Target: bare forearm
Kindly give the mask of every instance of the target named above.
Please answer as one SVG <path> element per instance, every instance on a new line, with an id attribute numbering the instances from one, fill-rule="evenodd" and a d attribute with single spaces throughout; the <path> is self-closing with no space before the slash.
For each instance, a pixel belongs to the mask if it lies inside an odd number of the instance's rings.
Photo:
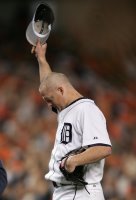
<path id="1" fill-rule="evenodd" d="M 45 60 L 41 62 L 39 61 L 38 60 L 39 66 L 39 70 L 40 82 L 42 82 L 42 80 L 48 76 L 52 71 L 47 61 Z"/>
<path id="2" fill-rule="evenodd" d="M 33 53 L 35 53 L 38 63 L 39 67 L 39 70 L 40 82 L 42 82 L 42 80 L 48 76 L 52 71 L 49 64 L 48 63 L 46 59 L 46 53 L 47 47 L 47 43 L 46 43 L 43 45 L 40 44 L 40 41 L 38 41 L 36 47 L 33 47 L 31 51 Z"/>
<path id="3" fill-rule="evenodd" d="M 97 162 L 97 161 L 102 159 L 110 155 L 111 153 L 111 147 L 99 146 L 95 147 L 91 147 L 82 153 L 74 156 L 71 159 L 71 160 L 74 164 L 76 166 L 82 165 L 89 164 Z"/>

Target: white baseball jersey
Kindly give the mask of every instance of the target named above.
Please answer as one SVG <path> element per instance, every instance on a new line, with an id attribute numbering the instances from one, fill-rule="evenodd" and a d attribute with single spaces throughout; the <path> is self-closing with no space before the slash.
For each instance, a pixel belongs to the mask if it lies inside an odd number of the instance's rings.
<path id="1" fill-rule="evenodd" d="M 88 147 L 100 145 L 111 146 L 111 143 L 108 134 L 106 126 L 106 121 L 104 115 L 91 99 L 84 98 L 80 98 L 73 102 L 59 113 L 58 114 L 58 125 L 54 147 L 52 151 L 51 158 L 49 165 L 49 172 L 45 176 L 46 179 L 60 183 L 64 184 L 69 183 L 64 177 L 60 171 L 59 167 L 61 158 L 67 153 L 72 150 L 81 147 Z M 86 173 L 83 179 L 89 183 L 96 183 L 100 182 L 103 176 L 104 159 L 103 159 L 95 163 L 86 165 Z"/>

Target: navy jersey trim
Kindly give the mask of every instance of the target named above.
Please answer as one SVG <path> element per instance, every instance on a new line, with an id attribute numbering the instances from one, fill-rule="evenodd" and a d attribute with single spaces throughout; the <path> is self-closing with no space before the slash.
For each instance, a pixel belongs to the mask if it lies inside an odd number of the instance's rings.
<path id="1" fill-rule="evenodd" d="M 89 99 L 85 97 L 81 97 L 77 99 L 72 102 L 64 108 L 64 109 L 70 106 L 76 102 L 82 99 Z"/>
<path id="2" fill-rule="evenodd" d="M 72 102 L 63 109 L 63 110 L 68 107 L 75 103 L 76 102 L 82 99 L 90 99 L 85 97 L 81 97 L 77 99 Z M 52 111 L 56 113 L 57 115 L 58 111 L 55 107 L 54 107 L 52 105 Z"/>
<path id="3" fill-rule="evenodd" d="M 90 147 L 99 146 L 104 146 L 111 147 L 111 145 L 102 143 L 97 143 L 95 144 L 88 145 L 85 147 L 89 147 L 88 148 Z"/>

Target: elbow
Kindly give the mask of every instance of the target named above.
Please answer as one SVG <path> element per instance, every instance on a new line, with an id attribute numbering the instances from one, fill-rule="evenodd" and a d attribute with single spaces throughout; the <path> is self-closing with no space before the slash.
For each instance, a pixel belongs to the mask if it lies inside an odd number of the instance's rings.
<path id="1" fill-rule="evenodd" d="M 106 157 L 111 155 L 112 153 L 112 148 L 111 147 L 107 147 L 106 153 Z"/>

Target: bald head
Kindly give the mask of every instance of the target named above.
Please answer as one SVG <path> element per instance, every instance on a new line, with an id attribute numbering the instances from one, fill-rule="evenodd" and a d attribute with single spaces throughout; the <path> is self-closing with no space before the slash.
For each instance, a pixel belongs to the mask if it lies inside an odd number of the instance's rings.
<path id="1" fill-rule="evenodd" d="M 53 72 L 51 73 L 45 78 L 43 80 L 40 85 L 39 91 L 42 92 L 40 91 L 47 90 L 45 91 L 50 90 L 52 90 L 58 87 L 63 87 L 61 86 L 69 88 L 71 88 L 69 87 L 73 88 L 70 82 L 66 76 L 64 74 L 60 73 Z"/>
<path id="2" fill-rule="evenodd" d="M 78 92 L 75 89 L 71 84 L 67 77 L 64 74 L 60 73 L 51 72 L 47 77 L 43 79 L 39 88 L 39 91 L 43 98 L 45 100 L 49 107 L 51 107 L 61 111 L 63 109 L 67 106 L 72 102 L 81 97 L 82 95 Z"/>

